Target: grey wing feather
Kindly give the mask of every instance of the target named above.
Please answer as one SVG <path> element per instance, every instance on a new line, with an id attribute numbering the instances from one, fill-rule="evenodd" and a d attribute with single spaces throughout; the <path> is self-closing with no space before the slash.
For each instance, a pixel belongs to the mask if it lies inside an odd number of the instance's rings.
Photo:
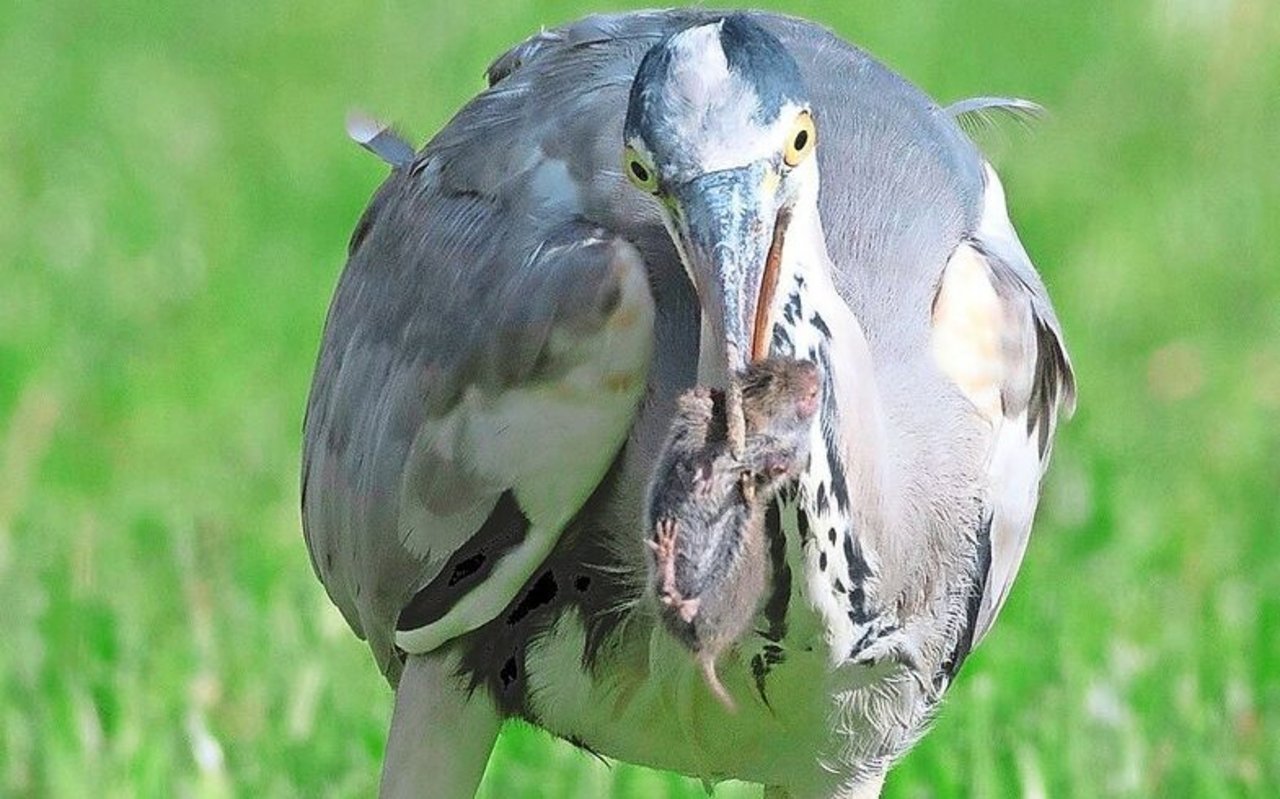
<path id="1" fill-rule="evenodd" d="M 355 142 L 376 155 L 393 168 L 400 168 L 406 166 L 413 160 L 415 153 L 409 142 L 391 127 L 357 111 L 353 111 L 348 116 L 346 127 L 348 135 Z"/>
<path id="2" fill-rule="evenodd" d="M 943 108 L 943 112 L 952 118 L 969 133 L 976 127 L 983 127 L 995 124 L 999 118 L 1006 118 L 1023 125 L 1028 125 L 1044 117 L 1047 113 L 1043 106 L 1027 99 L 1012 97 L 982 96 L 956 101 Z"/>
<path id="3" fill-rule="evenodd" d="M 941 113 L 949 117 L 976 143 L 987 149 L 997 149 L 1007 143 L 1009 128 L 1025 131 L 1030 129 L 1048 114 L 1043 107 L 1032 101 L 1020 98 L 985 96 L 960 100 L 941 109 Z"/>

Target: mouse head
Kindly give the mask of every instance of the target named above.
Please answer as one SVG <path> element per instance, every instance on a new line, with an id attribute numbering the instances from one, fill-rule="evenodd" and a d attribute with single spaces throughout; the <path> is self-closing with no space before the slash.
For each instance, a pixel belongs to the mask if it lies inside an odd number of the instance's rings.
<path id="1" fill-rule="evenodd" d="M 805 430 L 819 408 L 821 384 L 817 368 L 812 362 L 780 358 L 770 358 L 752 364 L 740 373 L 747 434 L 769 434 L 780 438 Z"/>

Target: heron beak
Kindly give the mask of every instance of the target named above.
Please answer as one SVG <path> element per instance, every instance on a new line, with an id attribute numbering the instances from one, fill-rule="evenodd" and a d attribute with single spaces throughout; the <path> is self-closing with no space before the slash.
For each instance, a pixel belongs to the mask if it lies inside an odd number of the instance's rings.
<path id="1" fill-rule="evenodd" d="M 681 212 L 679 226 L 686 259 L 696 285 L 704 317 L 711 329 L 714 342 L 723 345 L 724 368 L 731 373 L 767 356 L 772 337 L 772 311 L 788 214 L 778 198 L 778 173 L 772 164 L 762 161 L 743 167 L 704 174 L 678 187 L 673 194 Z"/>

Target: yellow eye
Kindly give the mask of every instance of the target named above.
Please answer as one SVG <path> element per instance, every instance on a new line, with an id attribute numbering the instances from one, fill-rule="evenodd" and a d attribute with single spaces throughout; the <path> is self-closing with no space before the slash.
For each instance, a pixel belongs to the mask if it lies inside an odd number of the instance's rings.
<path id="1" fill-rule="evenodd" d="M 783 156 L 785 164 L 789 167 L 794 167 L 800 164 L 813 150 L 816 143 L 816 128 L 810 112 L 804 111 L 798 115 L 789 134 Z"/>
<path id="2" fill-rule="evenodd" d="M 647 192 L 656 193 L 658 189 L 658 178 L 655 170 L 634 147 L 628 146 L 624 149 L 623 162 L 623 169 L 630 181 L 638 188 Z"/>

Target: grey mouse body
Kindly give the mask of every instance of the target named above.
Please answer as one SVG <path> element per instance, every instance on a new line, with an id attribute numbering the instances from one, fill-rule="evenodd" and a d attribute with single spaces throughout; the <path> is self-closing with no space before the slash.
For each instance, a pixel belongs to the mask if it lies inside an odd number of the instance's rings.
<path id="1" fill-rule="evenodd" d="M 806 464 L 811 423 L 818 406 L 819 379 L 813 363 L 770 358 L 749 367 L 738 377 L 745 434 L 740 455 L 735 455 L 729 441 L 725 393 L 698 387 L 681 396 L 666 447 L 650 488 L 647 512 L 650 534 L 652 588 L 665 629 L 694 653 L 712 690 L 728 707 L 733 705 L 715 673 L 715 660 L 747 631 L 767 586 L 770 559 L 764 529 L 764 511 L 780 486 L 796 476 Z"/>

